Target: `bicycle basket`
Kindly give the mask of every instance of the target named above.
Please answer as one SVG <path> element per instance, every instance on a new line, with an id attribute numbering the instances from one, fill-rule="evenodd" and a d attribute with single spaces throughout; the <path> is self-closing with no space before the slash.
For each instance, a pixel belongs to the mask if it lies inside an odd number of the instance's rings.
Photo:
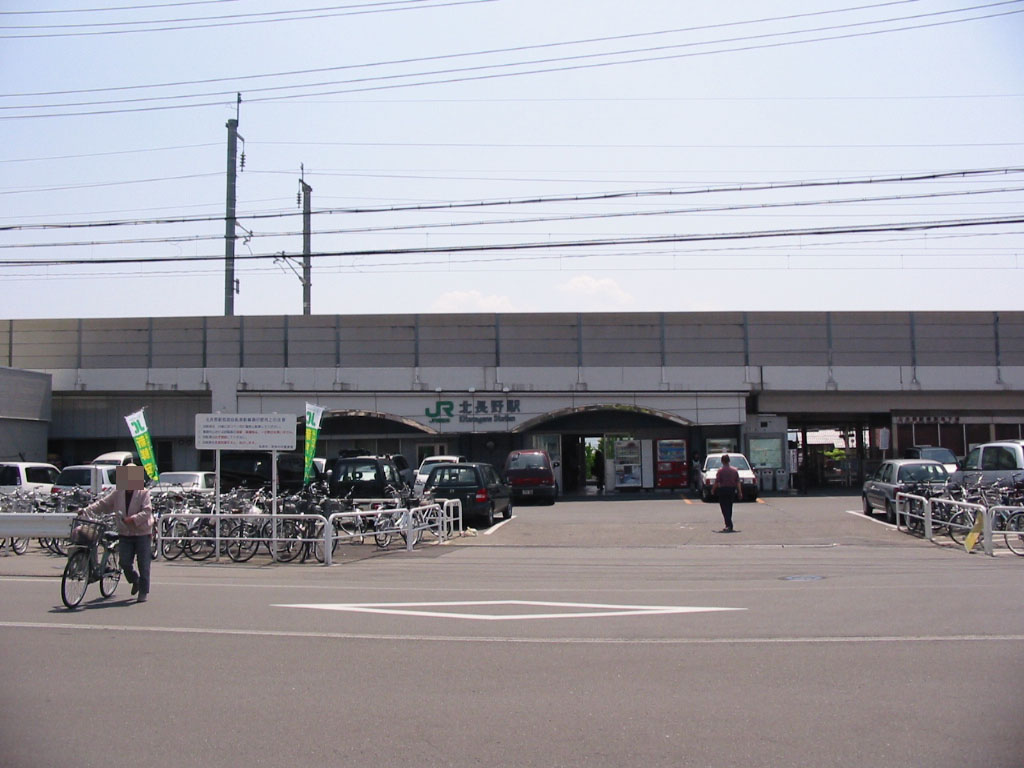
<path id="1" fill-rule="evenodd" d="M 70 539 L 72 544 L 83 545 L 91 545 L 96 543 L 103 531 L 104 527 L 101 522 L 80 518 L 76 518 L 72 527 Z"/>

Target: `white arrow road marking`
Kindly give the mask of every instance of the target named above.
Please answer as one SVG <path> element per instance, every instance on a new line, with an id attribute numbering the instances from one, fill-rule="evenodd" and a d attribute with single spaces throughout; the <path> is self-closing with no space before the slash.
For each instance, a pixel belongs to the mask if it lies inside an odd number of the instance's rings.
<path id="1" fill-rule="evenodd" d="M 393 615 L 490 621 L 608 617 L 648 615 L 656 615 L 747 610 L 743 608 L 683 606 L 646 606 L 510 600 L 496 601 L 420 602 L 412 603 L 373 603 L 275 604 L 274 607 L 298 608 Z M 525 606 L 537 608 L 560 608 L 579 609 L 574 611 L 500 614 L 428 610 L 433 608 L 484 607 L 490 606 Z"/>

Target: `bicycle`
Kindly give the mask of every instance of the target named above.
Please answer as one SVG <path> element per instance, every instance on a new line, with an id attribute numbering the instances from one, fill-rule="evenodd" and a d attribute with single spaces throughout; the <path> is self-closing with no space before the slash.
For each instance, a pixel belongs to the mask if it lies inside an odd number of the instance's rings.
<path id="1" fill-rule="evenodd" d="M 99 581 L 101 594 L 104 598 L 112 597 L 120 579 L 118 547 L 119 538 L 111 519 L 96 520 L 85 517 L 76 517 L 73 523 L 68 550 L 68 559 L 61 581 L 61 598 L 67 608 L 74 609 L 82 602 L 88 586 L 92 582 Z M 102 557 L 98 554 L 101 546 L 103 550 Z"/>

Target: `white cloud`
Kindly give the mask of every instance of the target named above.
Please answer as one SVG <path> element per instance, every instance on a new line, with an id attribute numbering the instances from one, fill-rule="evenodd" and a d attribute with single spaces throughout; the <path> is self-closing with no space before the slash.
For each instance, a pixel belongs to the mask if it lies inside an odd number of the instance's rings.
<path id="1" fill-rule="evenodd" d="M 595 309 L 610 305 L 620 307 L 632 305 L 634 301 L 633 296 L 626 291 L 612 278 L 598 278 L 588 275 L 580 275 L 573 278 L 559 288 L 562 292 L 586 299 L 590 304 L 596 299 L 600 304 Z"/>
<path id="2" fill-rule="evenodd" d="M 467 291 L 450 291 L 437 296 L 431 307 L 431 311 L 442 313 L 502 312 L 506 313 L 522 311 L 522 307 L 516 305 L 510 297 L 497 295 L 486 295 L 476 290 Z"/>

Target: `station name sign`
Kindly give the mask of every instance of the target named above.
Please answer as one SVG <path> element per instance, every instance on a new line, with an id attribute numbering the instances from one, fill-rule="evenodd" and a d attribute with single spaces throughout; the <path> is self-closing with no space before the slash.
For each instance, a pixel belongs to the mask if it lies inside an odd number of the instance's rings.
<path id="1" fill-rule="evenodd" d="M 432 406 L 423 411 L 431 424 L 447 424 L 453 422 L 474 424 L 515 423 L 520 415 L 520 399 L 485 399 L 465 399 L 460 401 L 448 400 L 439 400 Z"/>
<path id="2" fill-rule="evenodd" d="M 265 450 L 293 451 L 296 446 L 296 416 L 287 414 L 195 414 L 195 441 L 197 450 Z"/>

